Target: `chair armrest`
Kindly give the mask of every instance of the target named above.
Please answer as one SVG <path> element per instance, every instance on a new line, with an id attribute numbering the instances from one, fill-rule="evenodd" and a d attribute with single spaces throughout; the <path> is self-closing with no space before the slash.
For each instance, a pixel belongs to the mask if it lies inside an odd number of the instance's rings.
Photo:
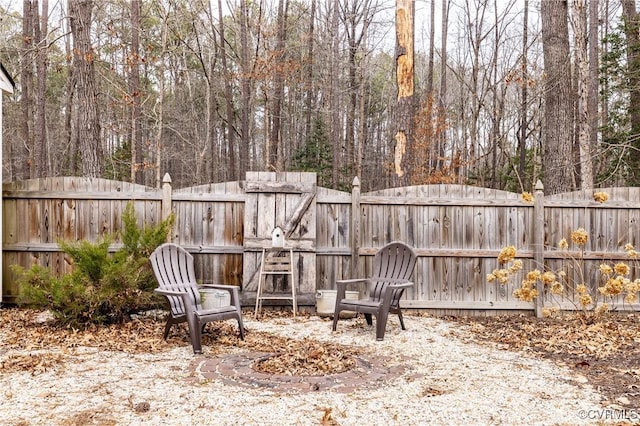
<path id="1" fill-rule="evenodd" d="M 403 289 L 414 286 L 413 282 L 405 280 L 390 279 L 388 281 L 397 283 L 393 284 L 389 284 L 383 291 L 381 299 L 385 310 L 388 311 L 390 305 L 392 301 L 392 295 L 394 292 L 394 290 Z"/>
<path id="2" fill-rule="evenodd" d="M 361 278 L 357 279 L 335 280 L 337 287 L 345 287 L 350 284 L 361 283 L 365 283 L 369 281 L 369 279 L 368 279 Z"/>
<path id="3" fill-rule="evenodd" d="M 176 296 L 181 298 L 187 317 L 189 318 L 195 310 L 195 305 L 193 305 L 194 301 L 191 299 L 186 291 L 167 290 L 165 289 L 156 288 L 153 292 L 166 296 Z M 174 304 L 170 303 L 172 306 Z"/>
<path id="4" fill-rule="evenodd" d="M 413 282 L 409 281 L 405 281 L 397 284 L 391 284 L 387 287 L 393 289 L 408 288 L 413 286 L 414 284 Z"/>
<path id="5" fill-rule="evenodd" d="M 169 296 L 180 296 L 184 294 L 186 294 L 186 292 L 182 291 L 176 291 L 161 289 L 157 288 L 159 289 L 155 289 L 154 292 L 162 295 Z"/>
<path id="6" fill-rule="evenodd" d="M 211 283 L 204 283 L 199 286 L 199 287 L 208 288 L 212 288 L 228 290 L 237 289 L 238 287 L 239 286 L 221 284 Z"/>

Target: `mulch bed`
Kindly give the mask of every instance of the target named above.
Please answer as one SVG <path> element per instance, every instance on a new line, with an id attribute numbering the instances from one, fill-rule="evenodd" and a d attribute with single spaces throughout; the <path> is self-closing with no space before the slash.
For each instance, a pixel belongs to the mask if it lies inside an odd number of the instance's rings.
<path id="1" fill-rule="evenodd" d="M 638 409 L 640 405 L 640 315 L 634 314 L 610 313 L 599 319 L 587 318 L 581 314 L 566 314 L 562 316 L 546 318 L 538 318 L 523 316 L 507 316 L 472 318 L 453 317 L 448 319 L 467 326 L 473 333 L 473 340 L 480 342 L 486 341 L 495 342 L 509 349 L 521 351 L 536 355 L 567 366 L 585 376 L 591 385 L 608 399 L 608 403 L 615 404 L 628 409 Z"/>
<path id="2" fill-rule="evenodd" d="M 122 325 L 90 326 L 82 331 L 60 326 L 45 313 L 26 309 L 1 309 L 0 318 L 5 336 L 0 349 L 19 349 L 30 352 L 57 347 L 67 350 L 80 346 L 94 347 L 102 349 L 132 353 L 157 353 L 175 347 L 183 347 L 189 343 L 185 324 L 174 326 L 167 341 L 161 340 L 164 328 L 164 320 L 145 316 Z M 287 375 L 312 376 L 344 372 L 354 367 L 358 356 L 362 355 L 362 349 L 310 339 L 292 339 L 247 329 L 244 341 L 239 339 L 236 325 L 222 322 L 215 322 L 207 325 L 203 338 L 203 345 L 207 346 L 206 356 L 212 357 L 241 349 L 252 352 L 273 352 L 274 347 L 279 349 L 271 358 L 255 364 L 254 369 L 264 373 Z M 0 373 L 18 370 L 38 371 L 60 365 L 63 360 L 61 355 L 25 353 L 24 355 L 14 355 L 0 362 Z M 264 317 L 277 317 L 289 314 L 274 312 Z"/>

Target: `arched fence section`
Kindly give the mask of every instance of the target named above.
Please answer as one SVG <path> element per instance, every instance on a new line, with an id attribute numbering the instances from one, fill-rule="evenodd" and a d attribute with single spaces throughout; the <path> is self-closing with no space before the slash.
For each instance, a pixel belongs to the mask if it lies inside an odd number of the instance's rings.
<path id="1" fill-rule="evenodd" d="M 277 226 L 284 230 L 287 243 L 293 248 L 299 304 L 314 306 L 316 290 L 334 289 L 334 280 L 366 275 L 376 250 L 389 241 L 401 240 L 415 247 L 419 257 L 414 274 L 415 285 L 401 302 L 408 308 L 433 310 L 440 314 L 490 315 L 502 312 L 540 313 L 543 303 L 519 301 L 512 295 L 529 269 L 565 270 L 574 283 L 583 279 L 591 287 L 599 285 L 598 267 L 604 261 L 629 261 L 625 246 L 640 244 L 640 188 L 612 188 L 596 190 L 608 194 L 607 202 L 595 201 L 593 190 L 545 196 L 541 184 L 527 201 L 518 193 L 461 185 L 421 185 L 361 193 L 359 180 L 355 178 L 351 192 L 317 187 L 314 173 L 247 172 L 246 180 L 173 189 L 168 174 L 161 189 L 108 180 L 72 177 L 50 178 L 3 184 L 2 303 L 15 303 L 18 290 L 10 265 L 43 265 L 60 275 L 68 272 L 71 266 L 56 244 L 60 240 L 96 240 L 107 235 L 116 235 L 112 248 L 118 247 L 117 233 L 122 227 L 122 214 L 128 202 L 133 202 L 140 225 L 156 223 L 172 212 L 176 220 L 170 239 L 195 254 L 197 274 L 203 281 L 239 285 L 245 305 L 253 305 L 261 248 L 270 244 L 270 232 Z M 486 276 L 498 267 L 497 256 L 505 246 L 514 246 L 525 267 L 507 284 L 487 283 Z M 557 243 L 580 227 L 590 236 L 585 246 L 560 250 Z M 576 296 L 570 291 L 567 297 L 552 302 L 565 309 L 574 309 Z M 286 280 L 274 284 L 286 291 Z M 621 305 L 625 309 L 637 309 L 637 305 Z"/>

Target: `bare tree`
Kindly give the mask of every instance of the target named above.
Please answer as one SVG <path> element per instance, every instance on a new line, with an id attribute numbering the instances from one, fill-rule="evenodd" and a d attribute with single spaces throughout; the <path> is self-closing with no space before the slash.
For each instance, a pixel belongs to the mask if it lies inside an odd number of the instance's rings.
<path id="1" fill-rule="evenodd" d="M 524 0 L 523 23 L 523 40 L 522 45 L 521 76 L 522 80 L 521 91 L 520 116 L 520 131 L 518 136 L 519 165 L 518 172 L 520 183 L 525 176 L 526 154 L 527 146 L 526 142 L 527 138 L 528 118 L 527 110 L 528 108 L 528 82 L 529 78 L 528 73 L 528 37 L 529 27 L 528 23 L 529 17 L 529 0 Z"/>
<path id="2" fill-rule="evenodd" d="M 130 112 L 131 126 L 130 130 L 131 150 L 131 181 L 140 184 L 145 184 L 145 162 L 143 154 L 142 127 L 141 97 L 140 78 L 140 51 L 139 47 L 140 41 L 140 4 L 138 0 L 131 0 L 131 39 L 130 54 L 127 62 L 129 69 L 129 90 L 128 99 Z"/>
<path id="3" fill-rule="evenodd" d="M 339 107 L 339 51 L 340 47 L 339 28 L 339 0 L 333 0 L 331 20 L 331 43 L 330 76 L 330 85 L 329 90 L 331 122 L 331 128 L 330 135 L 332 143 L 333 154 L 332 185 L 334 189 L 338 189 L 340 167 L 341 163 L 341 147 L 342 143 L 341 130 Z"/>
<path id="4" fill-rule="evenodd" d="M 307 56 L 306 67 L 305 86 L 306 90 L 305 97 L 305 134 L 310 135 L 312 131 L 313 100 L 315 95 L 314 84 L 314 62 L 315 58 L 314 54 L 315 36 L 316 3 L 316 0 L 312 0 L 310 12 L 308 37 L 307 42 Z"/>
<path id="5" fill-rule="evenodd" d="M 285 53 L 286 25 L 288 0 L 278 0 L 277 36 L 276 43 L 276 53 L 275 53 L 276 67 L 274 81 L 271 132 L 270 131 L 269 150 L 269 167 L 275 170 L 282 171 L 284 162 L 282 151 L 281 129 L 282 117 L 282 105 L 284 94 L 284 63 Z"/>
<path id="6" fill-rule="evenodd" d="M 249 61 L 249 11 L 248 0 L 240 0 L 240 79 L 241 99 L 240 112 L 241 116 L 240 121 L 240 134 L 241 140 L 239 146 L 239 177 L 243 179 L 246 171 L 250 169 L 249 158 L 249 146 L 251 145 L 250 130 L 251 97 L 253 81 Z"/>
<path id="7" fill-rule="evenodd" d="M 633 185 L 640 185 L 640 73 L 636 70 L 640 69 L 640 17 L 636 9 L 635 0 L 622 0 L 623 14 L 625 25 L 625 31 L 626 41 L 629 90 L 629 111 L 631 143 L 629 148 L 629 182 Z"/>
<path id="8" fill-rule="evenodd" d="M 359 104 L 358 95 L 363 80 L 361 76 L 364 72 L 362 65 L 366 59 L 367 53 L 363 48 L 369 28 L 378 6 L 370 0 L 345 2 L 342 13 L 348 47 L 348 61 L 347 94 L 348 98 L 345 127 L 345 150 L 344 161 L 345 169 L 353 168 L 356 161 L 354 157 L 356 150 L 356 126 L 359 121 L 357 115 Z M 353 170 L 345 170 L 348 176 L 352 176 Z"/>
<path id="9" fill-rule="evenodd" d="M 395 172 L 400 184 L 406 184 L 411 181 L 411 159 L 413 155 L 414 103 L 414 2 L 410 0 L 396 0 L 396 69 L 397 91 L 395 146 Z"/>
<path id="10" fill-rule="evenodd" d="M 577 107 L 576 123 L 579 153 L 579 176 L 580 186 L 583 190 L 592 188 L 594 179 L 593 174 L 592 154 L 590 132 L 590 125 L 588 103 L 589 66 L 587 53 L 586 0 L 573 0 L 572 5 L 572 18 L 574 41 L 574 47 L 576 67 Z"/>
<path id="11" fill-rule="evenodd" d="M 231 78 L 228 66 L 225 33 L 225 25 L 223 17 L 221 0 L 218 0 L 219 33 L 220 37 L 220 53 L 224 86 L 226 109 L 226 118 L 225 123 L 228 158 L 229 174 L 230 179 L 234 180 L 238 179 L 236 168 L 236 136 L 234 124 L 235 120 L 235 112 L 233 100 L 233 96 L 231 82 Z"/>
<path id="12" fill-rule="evenodd" d="M 77 0 L 70 3 L 70 22 L 73 39 L 73 64 L 77 87 L 76 94 L 77 104 L 75 110 L 77 137 L 79 141 L 82 170 L 83 176 L 94 177 L 102 176 L 104 164 L 103 149 L 100 138 L 100 123 L 97 105 L 97 94 L 94 66 L 95 57 L 90 35 L 93 0 Z"/>
<path id="13" fill-rule="evenodd" d="M 37 49 L 36 58 L 36 64 L 37 84 L 35 102 L 35 115 L 33 159 L 33 168 L 34 172 L 32 177 L 43 177 L 48 175 L 48 145 L 46 111 L 47 69 L 47 57 L 48 43 L 47 39 L 48 25 L 48 0 L 43 0 L 41 14 L 38 9 L 38 1 L 34 0 L 32 8 L 33 15 L 34 43 Z"/>
<path id="14" fill-rule="evenodd" d="M 33 160 L 30 156 L 34 146 L 33 118 L 34 114 L 34 101 L 32 91 L 33 85 L 33 65 L 35 62 L 33 46 L 33 28 L 34 24 L 33 19 L 34 12 L 31 0 L 23 0 L 22 48 L 21 83 L 22 130 L 23 142 L 21 153 L 22 167 L 18 167 L 18 171 L 17 176 L 27 179 L 32 176 L 31 169 L 33 165 Z"/>
<path id="15" fill-rule="evenodd" d="M 442 0 L 441 21 L 441 48 L 440 53 L 441 57 L 440 70 L 440 83 L 438 103 L 438 115 L 436 128 L 443 129 L 447 120 L 446 115 L 447 75 L 447 47 L 448 25 L 448 19 L 450 0 Z M 435 165 L 436 170 L 441 170 L 444 164 L 443 160 L 445 156 L 446 143 L 445 138 L 445 132 L 439 132 L 436 146 L 435 155 L 436 158 Z"/>
<path id="16" fill-rule="evenodd" d="M 160 51 L 158 69 L 158 97 L 154 108 L 155 128 L 156 130 L 154 142 L 155 170 L 155 186 L 160 189 L 162 185 L 162 162 L 164 126 L 165 102 L 165 86 L 166 82 L 165 73 L 165 67 L 167 51 L 170 9 L 168 5 L 166 9 L 156 2 L 156 9 L 161 18 L 160 41 Z"/>
<path id="17" fill-rule="evenodd" d="M 551 194 L 567 191 L 575 188 L 572 155 L 572 130 L 573 126 L 572 113 L 573 109 L 571 91 L 571 76 L 567 71 L 570 67 L 570 57 L 568 27 L 568 10 L 566 1 L 557 0 L 541 1 L 541 14 L 544 64 L 546 76 L 544 98 L 545 108 L 544 129 L 545 133 L 544 146 L 544 181 L 545 191 Z"/>
<path id="18" fill-rule="evenodd" d="M 598 35 L 599 29 L 599 0 L 589 0 L 589 19 L 588 42 L 588 76 L 587 99 L 587 109 L 589 133 L 589 143 L 591 151 L 591 157 L 589 160 L 592 165 L 592 169 L 595 169 L 594 164 L 594 153 L 597 148 L 598 140 L 599 114 L 598 108 L 599 102 L 599 74 L 598 70 L 599 66 L 599 39 Z M 595 180 L 595 170 L 593 173 Z"/>

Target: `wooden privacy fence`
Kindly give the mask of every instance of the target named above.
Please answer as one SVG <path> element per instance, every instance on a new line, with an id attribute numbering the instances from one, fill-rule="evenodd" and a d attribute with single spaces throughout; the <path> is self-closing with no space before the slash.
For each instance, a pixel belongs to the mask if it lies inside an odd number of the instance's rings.
<path id="1" fill-rule="evenodd" d="M 156 223 L 173 211 L 176 221 L 170 238 L 194 254 L 197 276 L 204 281 L 240 285 L 243 303 L 250 306 L 255 299 L 261 249 L 271 243 L 271 231 L 278 225 L 285 233 L 288 245 L 293 247 L 299 305 L 315 305 L 316 290 L 332 289 L 336 279 L 367 275 L 376 250 L 389 241 L 401 240 L 414 247 L 419 257 L 413 277 L 416 284 L 406 295 L 403 305 L 409 308 L 435 310 L 439 313 L 488 315 L 506 311 L 533 312 L 537 305 L 515 299 L 512 294 L 526 271 L 536 268 L 566 269 L 572 278 L 593 286 L 599 285 L 598 268 L 601 262 L 627 259 L 624 244 L 638 244 L 640 240 L 640 188 L 612 188 L 599 190 L 610 194 L 606 203 L 594 202 L 592 190 L 545 196 L 540 186 L 534 194 L 535 201 L 526 203 L 518 193 L 460 185 L 422 185 L 361 193 L 358 178 L 354 179 L 352 192 L 344 192 L 316 186 L 316 176 L 312 173 L 248 172 L 245 181 L 211 184 L 173 190 L 168 175 L 161 189 L 108 180 L 70 177 L 42 179 L 8 183 L 3 186 L 3 254 L 2 291 L 4 303 L 15 302 L 18 290 L 10 265 L 46 265 L 59 275 L 70 270 L 69 260 L 59 251 L 57 240 L 94 240 L 116 232 L 122 228 L 122 214 L 127 203 L 133 201 L 139 224 Z M 499 265 L 496 259 L 502 247 L 514 245 L 525 268 L 508 284 L 487 283 L 486 276 Z M 579 227 L 588 231 L 589 239 L 583 251 L 557 249 L 557 242 Z M 284 277 L 272 283 L 279 290 L 285 292 L 290 284 Z M 571 307 L 574 295 L 558 301 L 563 308 Z M 578 265 L 571 260 L 576 258 L 584 259 Z"/>

